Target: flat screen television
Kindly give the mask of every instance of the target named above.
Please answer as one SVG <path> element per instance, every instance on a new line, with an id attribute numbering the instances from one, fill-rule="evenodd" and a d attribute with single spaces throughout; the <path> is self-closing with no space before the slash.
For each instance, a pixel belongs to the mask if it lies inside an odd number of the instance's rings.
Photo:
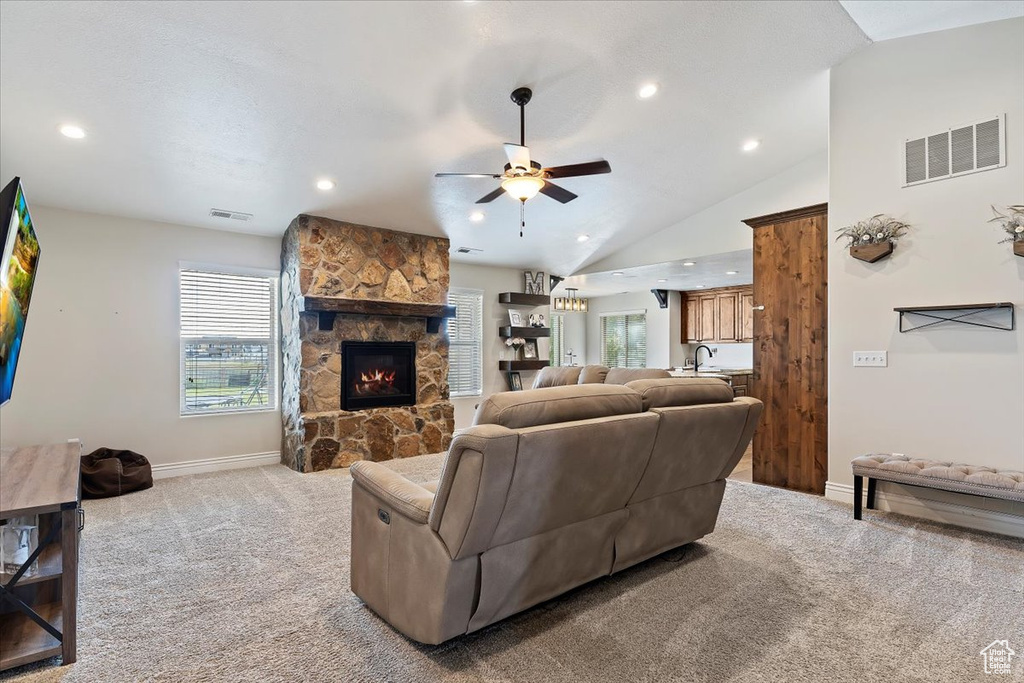
<path id="1" fill-rule="evenodd" d="M 38 265 L 40 249 L 20 180 L 17 176 L 0 193 L 0 222 L 2 253 L 0 260 L 0 406 L 10 400 Z"/>

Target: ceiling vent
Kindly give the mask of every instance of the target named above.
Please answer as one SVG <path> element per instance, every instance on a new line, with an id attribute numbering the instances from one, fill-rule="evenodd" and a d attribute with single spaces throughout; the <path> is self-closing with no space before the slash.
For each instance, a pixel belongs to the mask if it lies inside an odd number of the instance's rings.
<path id="1" fill-rule="evenodd" d="M 943 132 L 904 141 L 903 187 L 959 176 L 1005 166 L 1005 114 L 980 122 L 951 128 Z"/>
<path id="2" fill-rule="evenodd" d="M 482 249 L 463 247 L 465 246 L 456 248 L 456 253 L 462 254 L 466 254 L 477 253 L 482 251 Z"/>
<path id="3" fill-rule="evenodd" d="M 252 219 L 253 215 L 248 213 L 236 212 L 218 209 L 211 209 L 209 215 L 212 217 L 226 219 L 231 219 L 241 221 L 248 221 Z"/>

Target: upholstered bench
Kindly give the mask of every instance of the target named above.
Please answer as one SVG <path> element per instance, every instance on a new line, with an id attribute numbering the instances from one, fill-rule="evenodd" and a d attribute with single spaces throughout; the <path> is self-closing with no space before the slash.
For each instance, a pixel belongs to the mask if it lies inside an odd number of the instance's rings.
<path id="1" fill-rule="evenodd" d="M 932 488 L 982 496 L 1024 502 L 1024 472 L 942 461 L 914 458 L 899 454 L 871 454 L 855 458 L 852 462 L 854 481 L 854 520 L 861 520 L 863 479 L 867 478 L 867 509 L 874 508 L 875 480 L 891 481 L 902 484 Z"/>

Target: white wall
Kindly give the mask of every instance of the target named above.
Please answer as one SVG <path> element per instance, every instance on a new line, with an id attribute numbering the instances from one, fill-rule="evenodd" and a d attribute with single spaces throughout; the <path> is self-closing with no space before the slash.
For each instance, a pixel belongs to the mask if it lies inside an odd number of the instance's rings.
<path id="1" fill-rule="evenodd" d="M 810 158 L 791 168 L 718 203 L 582 269 L 583 273 L 600 272 L 641 265 L 677 260 L 752 248 L 752 230 L 741 221 L 753 217 L 825 202 L 828 198 L 828 156 L 824 152 Z M 762 153 L 770 153 L 767 142 Z"/>
<path id="2" fill-rule="evenodd" d="M 498 336 L 498 327 L 509 324 L 508 308 L 517 308 L 526 313 L 532 312 L 544 314 L 546 320 L 550 312 L 548 306 L 534 309 L 498 304 L 498 295 L 502 292 L 522 292 L 524 287 L 523 269 L 491 267 L 474 265 L 453 261 L 450 265 L 451 280 L 450 287 L 483 291 L 483 395 L 479 397 L 454 398 L 456 429 L 463 429 L 471 425 L 476 405 L 493 393 L 509 389 L 504 375 L 498 368 L 498 361 L 506 357 L 511 359 L 513 352 L 504 345 L 504 340 Z M 546 360 L 549 351 L 548 340 L 540 339 L 538 345 L 539 357 Z M 536 372 L 521 372 L 524 387 L 528 388 L 534 380 Z"/>
<path id="3" fill-rule="evenodd" d="M 890 258 L 871 265 L 852 259 L 841 244 L 829 244 L 829 480 L 841 484 L 851 484 L 850 459 L 864 453 L 887 452 L 1024 470 L 1024 310 L 1024 259 L 1012 255 L 1009 244 L 997 244 L 1004 234 L 987 220 L 993 216 L 988 205 L 1020 204 L 1024 198 L 1024 19 L 1015 19 L 875 43 L 832 70 L 830 130 L 830 227 L 835 229 L 882 212 L 911 223 L 912 230 Z M 903 189 L 900 185 L 902 141 L 1001 113 L 1006 113 L 1007 167 Z M 1015 332 L 946 325 L 901 335 L 894 306 L 1012 301 L 1018 306 Z M 855 350 L 888 349 L 889 368 L 852 368 L 851 356 Z M 915 489 L 913 496 L 944 498 L 977 506 L 1000 507 L 1001 502 L 948 496 Z"/>
<path id="4" fill-rule="evenodd" d="M 602 313 L 635 312 L 646 312 L 647 336 L 647 367 L 668 368 L 671 364 L 670 324 L 671 320 L 670 309 L 660 309 L 654 295 L 650 291 L 638 292 L 592 298 L 589 299 L 589 310 L 586 316 L 586 357 L 578 362 L 582 364 L 601 364 L 601 338 L 600 317 Z"/>
<path id="5" fill-rule="evenodd" d="M 280 412 L 180 418 L 179 413 L 179 323 L 178 274 L 179 260 L 278 270 L 280 265 L 280 239 L 268 238 L 61 210 L 35 205 L 30 208 L 42 251 L 12 398 L 0 411 L 0 443 L 7 447 L 82 439 L 87 452 L 101 446 L 131 449 L 146 455 L 154 465 L 279 451 L 281 440 Z"/>

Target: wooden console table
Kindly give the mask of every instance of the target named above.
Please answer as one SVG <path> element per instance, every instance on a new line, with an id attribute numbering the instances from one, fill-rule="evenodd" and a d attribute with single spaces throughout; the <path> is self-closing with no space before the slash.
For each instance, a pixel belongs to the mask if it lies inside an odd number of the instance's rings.
<path id="1" fill-rule="evenodd" d="M 76 660 L 76 630 L 78 574 L 80 477 L 80 443 L 52 445 L 0 450 L 0 520 L 37 515 L 39 522 L 39 544 L 28 563 L 38 559 L 38 568 L 34 576 L 23 576 L 23 570 L 11 575 L 0 573 L 0 671 L 60 654 L 64 665 Z"/>

